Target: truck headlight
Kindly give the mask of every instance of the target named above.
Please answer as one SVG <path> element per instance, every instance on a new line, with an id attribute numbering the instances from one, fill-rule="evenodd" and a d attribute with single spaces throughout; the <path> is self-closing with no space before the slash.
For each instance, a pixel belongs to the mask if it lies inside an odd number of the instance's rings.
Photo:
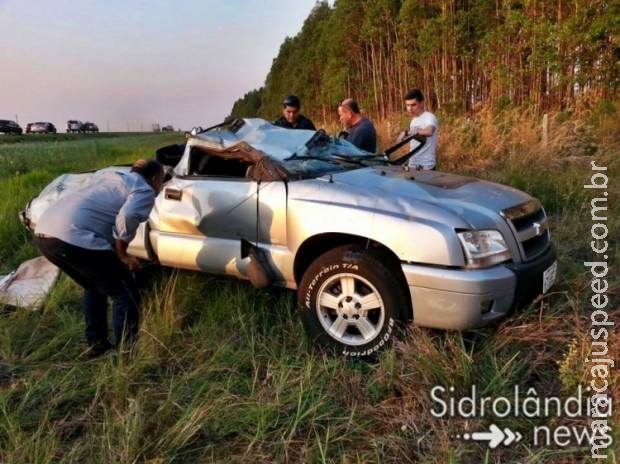
<path id="1" fill-rule="evenodd" d="M 505 261 L 511 259 L 511 256 L 502 234 L 498 231 L 494 230 L 476 230 L 474 231 L 466 231 L 457 233 L 463 247 L 467 262 L 468 267 L 475 268 L 481 268 L 491 266 Z"/>

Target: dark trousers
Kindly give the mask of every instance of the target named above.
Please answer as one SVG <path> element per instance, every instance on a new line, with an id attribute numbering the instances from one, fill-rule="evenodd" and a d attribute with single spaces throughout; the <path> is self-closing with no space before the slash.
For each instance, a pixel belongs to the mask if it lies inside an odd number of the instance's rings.
<path id="1" fill-rule="evenodd" d="M 129 272 L 119 259 L 116 253 L 110 250 L 91 250 L 75 246 L 58 239 L 46 237 L 35 237 L 35 242 L 42 255 L 57 266 L 84 289 L 83 310 L 86 325 L 85 334 L 87 343 L 92 347 L 105 346 L 108 342 L 107 304 L 109 297 L 112 301 L 112 320 L 115 346 L 119 347 L 121 343 L 132 343 L 137 336 L 139 321 L 139 312 L 140 296 L 138 287 L 133 274 Z"/>

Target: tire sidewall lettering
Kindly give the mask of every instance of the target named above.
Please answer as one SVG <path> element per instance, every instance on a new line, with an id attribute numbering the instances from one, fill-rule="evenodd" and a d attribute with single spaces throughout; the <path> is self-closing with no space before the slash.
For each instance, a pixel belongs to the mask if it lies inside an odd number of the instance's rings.
<path id="1" fill-rule="evenodd" d="M 395 322 L 393 318 L 389 318 L 387 326 L 387 330 L 375 345 L 372 347 L 363 351 L 355 351 L 343 350 L 342 353 L 343 356 L 352 357 L 362 357 L 371 355 L 377 352 L 384 347 L 387 342 L 388 342 L 392 335 Z"/>
<path id="2" fill-rule="evenodd" d="M 345 270 L 354 271 L 359 271 L 359 267 L 357 264 L 345 263 L 341 263 L 323 267 L 313 278 L 310 284 L 304 297 L 305 304 L 308 309 L 312 308 L 311 307 L 311 295 L 315 287 L 319 282 L 322 278 L 326 277 L 331 273 L 335 271 Z"/>

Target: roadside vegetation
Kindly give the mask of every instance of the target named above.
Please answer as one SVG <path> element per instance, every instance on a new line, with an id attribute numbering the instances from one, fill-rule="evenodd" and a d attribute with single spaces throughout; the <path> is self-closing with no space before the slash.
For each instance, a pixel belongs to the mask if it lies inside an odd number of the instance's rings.
<path id="1" fill-rule="evenodd" d="M 574 396 L 592 377 L 584 359 L 590 355 L 591 274 L 583 262 L 597 259 L 591 248 L 591 200 L 595 192 L 584 188 L 592 176 L 591 162 L 607 167 L 609 181 L 606 225 L 609 231 L 608 311 L 617 324 L 620 320 L 618 307 L 619 221 L 620 124 L 613 104 L 551 115 L 544 145 L 541 116 L 522 108 L 489 109 L 468 120 L 440 113 L 439 169 L 498 181 L 522 189 L 540 198 L 550 215 L 552 236 L 559 253 L 559 276 L 551 293 L 517 314 L 493 326 L 466 333 L 441 332 L 409 326 L 400 341 L 373 362 L 352 362 L 322 355 L 309 345 L 295 311 L 295 295 L 282 289 L 255 290 L 249 283 L 195 273 L 152 267 L 144 271 L 145 300 L 139 345 L 131 358 L 108 356 L 89 361 L 79 359 L 84 348 L 80 289 L 63 274 L 41 310 L 4 308 L 0 316 L 0 462 L 5 463 L 427 463 L 589 463 L 590 444 L 573 436 L 553 442 L 553 431 L 561 426 L 580 435 L 589 429 L 589 417 L 530 417 L 510 415 L 498 419 L 488 408 L 484 417 L 435 417 L 442 407 L 429 394 L 434 387 L 445 387 L 444 401 L 470 396 L 475 385 L 478 397 L 514 397 L 514 386 L 539 398 Z M 83 171 L 153 156 L 155 148 L 183 140 L 180 134 L 135 135 L 120 137 L 99 137 L 0 145 L 0 275 L 37 254 L 31 235 L 19 223 L 18 211 L 54 177 L 67 171 Z M 492 423 L 524 435 L 520 442 L 490 450 L 485 441 L 465 440 L 465 434 L 487 431 Z M 620 337 L 616 326 L 607 339 L 610 359 L 620 359 Z M 618 366 L 610 371 L 609 388 L 617 407 L 620 396 Z M 377 123 L 385 147 L 396 123 Z M 614 443 L 607 450 L 609 464 L 618 461 Z M 543 432 L 534 437 L 535 427 L 550 427 L 551 443 Z M 617 413 L 612 424 L 615 443 L 619 440 Z"/>
<path id="2" fill-rule="evenodd" d="M 291 93 L 301 98 L 303 113 L 319 125 L 327 125 L 339 102 L 348 97 L 357 99 L 364 114 L 374 121 L 384 121 L 402 112 L 403 98 L 410 88 L 421 88 L 432 109 L 448 115 L 477 114 L 484 108 L 526 107 L 538 113 L 555 113 L 603 99 L 618 99 L 618 64 L 620 25 L 620 3 L 596 0 L 589 2 L 568 1 L 438 0 L 339 0 L 335 2 L 319 0 L 297 34 L 284 40 L 266 78 L 264 87 L 250 91 L 236 101 L 231 111 L 233 117 L 257 116 L 272 120 L 280 114 L 282 98 Z"/>

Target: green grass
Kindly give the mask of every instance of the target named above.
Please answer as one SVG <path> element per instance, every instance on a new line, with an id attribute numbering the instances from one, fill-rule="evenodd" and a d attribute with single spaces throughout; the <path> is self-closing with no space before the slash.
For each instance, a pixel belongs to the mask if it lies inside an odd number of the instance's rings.
<path id="1" fill-rule="evenodd" d="M 295 294 L 278 289 L 256 290 L 249 283 L 190 272 L 153 268 L 146 280 L 140 340 L 132 359 L 110 356 L 90 361 L 79 360 L 83 345 L 80 288 L 63 275 L 41 310 L 9 309 L 0 314 L 0 463 L 11 463 L 475 463 L 588 463 L 589 446 L 534 446 L 533 428 L 540 425 L 588 426 L 586 418 L 472 417 L 434 417 L 439 405 L 429 395 L 434 387 L 454 388 L 454 398 L 469 394 L 473 384 L 483 396 L 511 395 L 516 384 L 524 391 L 533 387 L 539 396 L 568 397 L 579 384 L 586 386 L 590 374 L 583 360 L 589 354 L 589 302 L 591 276 L 582 263 L 594 257 L 590 247 L 590 201 L 592 193 L 582 188 L 589 178 L 589 160 L 596 159 L 610 170 L 608 229 L 614 233 L 608 260 L 615 271 L 618 263 L 618 138 L 600 134 L 608 141 L 595 156 L 566 161 L 563 151 L 551 147 L 544 157 L 524 149 L 524 157 L 511 156 L 514 140 L 500 138 L 500 146 L 484 145 L 491 137 L 479 128 L 478 145 L 465 156 L 446 141 L 472 137 L 470 130 L 453 131 L 443 144 L 443 166 L 460 173 L 471 173 L 527 190 L 542 199 L 551 217 L 553 238 L 559 251 L 560 275 L 551 294 L 499 324 L 467 333 L 445 332 L 409 327 L 399 343 L 373 363 L 351 362 L 324 356 L 309 345 L 295 311 Z M 19 223 L 17 212 L 53 178 L 66 171 L 83 171 L 154 155 L 154 149 L 179 140 L 179 134 L 134 134 L 121 137 L 77 137 L 65 140 L 44 140 L 0 145 L 0 270 L 6 273 L 22 261 L 37 255 L 30 236 Z M 456 437 L 485 430 L 493 423 L 519 431 L 525 437 L 517 444 L 491 450 L 483 443 Z M 608 274 L 612 315 L 618 322 L 618 273 Z M 610 358 L 618 359 L 620 343 L 617 331 L 609 338 Z M 609 382 L 616 403 L 620 385 L 617 366 Z M 617 419 L 613 435 L 618 440 Z M 603 462 L 617 462 L 617 455 Z"/>
<path id="2" fill-rule="evenodd" d="M 40 143 L 94 139 L 134 137 L 143 137 L 151 135 L 157 137 L 162 134 L 159 132 L 110 132 L 88 133 L 72 133 L 58 132 L 55 134 L 24 134 L 20 135 L 10 134 L 0 134 L 0 145 L 15 144 L 23 144 Z M 182 137 L 183 133 L 177 132 L 176 135 Z"/>

